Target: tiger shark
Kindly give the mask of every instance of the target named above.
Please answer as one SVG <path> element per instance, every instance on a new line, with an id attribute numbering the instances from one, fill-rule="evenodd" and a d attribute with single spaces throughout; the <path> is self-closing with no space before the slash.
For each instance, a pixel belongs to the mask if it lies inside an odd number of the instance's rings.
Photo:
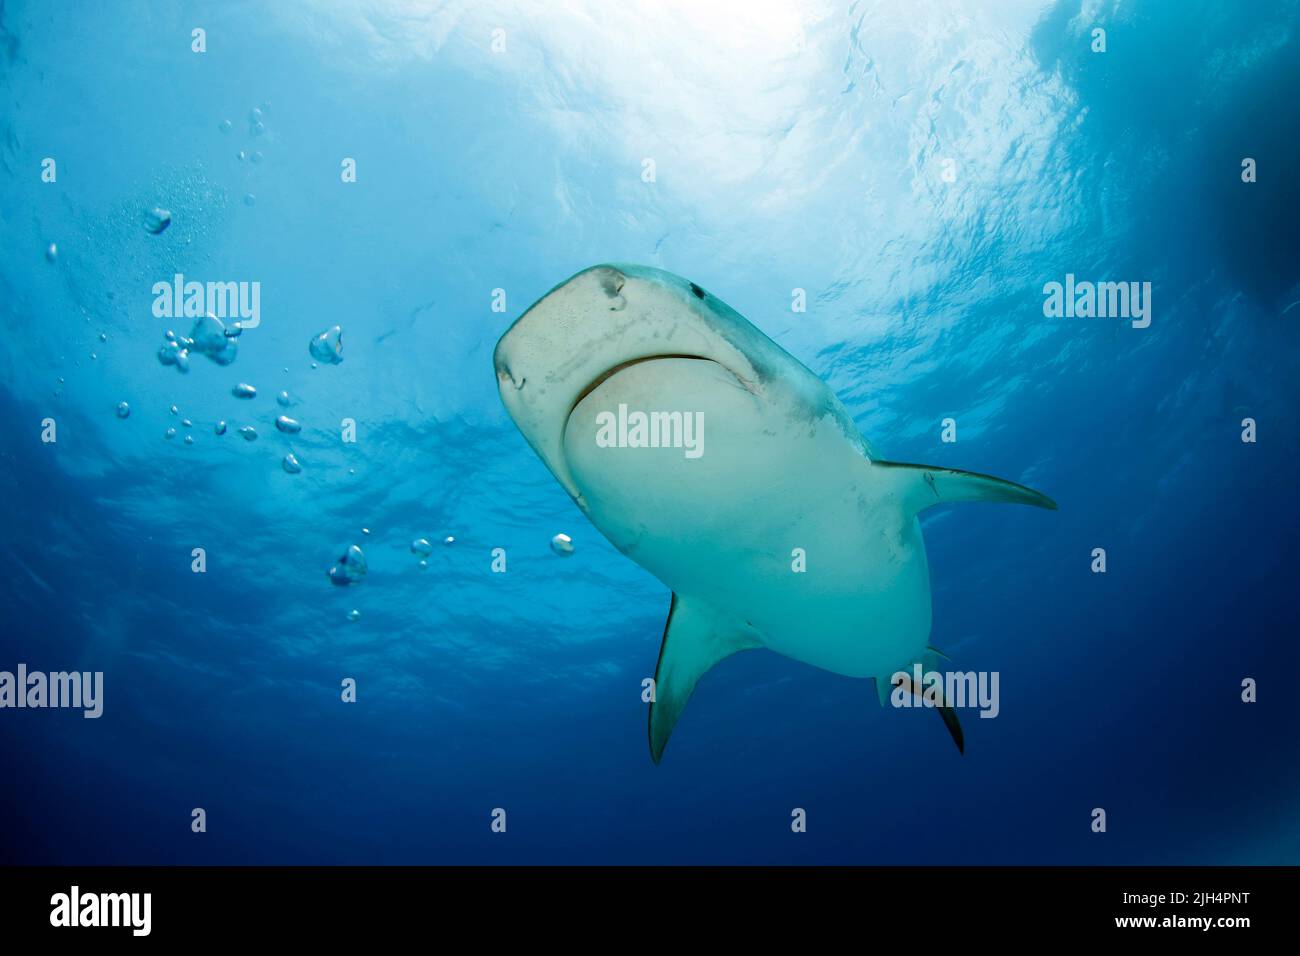
<path id="1" fill-rule="evenodd" d="M 762 647 L 837 674 L 874 680 L 882 705 L 890 693 L 923 693 L 904 676 L 918 662 L 932 667 L 930 574 L 917 515 L 932 505 L 964 501 L 1010 502 L 1055 509 L 1053 500 L 1025 486 L 983 474 L 882 460 L 859 432 L 847 410 L 822 380 L 725 303 L 690 281 L 654 267 L 604 263 L 583 270 L 545 294 L 502 334 L 493 354 L 498 387 L 506 409 L 529 444 L 591 523 L 618 549 L 669 587 L 672 597 L 656 670 L 649 719 L 650 755 L 656 764 L 696 684 L 713 665 L 739 651 Z M 935 702 L 959 750 L 965 752 L 962 732 L 949 700 Z"/>

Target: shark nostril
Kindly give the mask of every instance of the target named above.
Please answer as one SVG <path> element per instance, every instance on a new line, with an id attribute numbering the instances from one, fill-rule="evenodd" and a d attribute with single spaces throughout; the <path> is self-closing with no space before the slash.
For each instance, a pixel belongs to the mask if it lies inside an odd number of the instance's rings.
<path id="1" fill-rule="evenodd" d="M 526 378 L 516 381 L 510 368 L 502 363 L 497 366 L 497 377 L 503 386 L 507 380 L 511 383 L 516 390 L 522 389 L 526 382 Z"/>
<path id="2" fill-rule="evenodd" d="M 600 287 L 610 301 L 609 306 L 609 311 L 621 311 L 627 306 L 627 300 L 621 293 L 626 281 L 626 276 L 614 268 L 601 268 L 597 273 Z"/>
<path id="3" fill-rule="evenodd" d="M 602 289 L 609 298 L 618 298 L 627 278 L 617 270 L 610 268 L 600 270 L 599 281 Z"/>

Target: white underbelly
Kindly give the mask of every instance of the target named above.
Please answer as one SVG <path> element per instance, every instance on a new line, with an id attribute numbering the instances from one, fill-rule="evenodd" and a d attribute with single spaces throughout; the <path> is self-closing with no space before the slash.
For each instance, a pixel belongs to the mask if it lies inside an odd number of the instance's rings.
<path id="1" fill-rule="evenodd" d="M 928 569 L 916 521 L 884 513 L 860 491 L 865 462 L 831 419 L 798 418 L 751 391 L 719 365 L 703 360 L 667 358 L 636 363 L 612 375 L 581 400 L 570 416 L 565 435 L 565 456 L 591 520 L 612 542 L 678 594 L 705 600 L 727 617 L 754 629 L 773 651 L 838 673 L 866 677 L 901 667 L 918 658 L 928 638 L 930 621 Z M 636 413 L 680 413 L 682 418 L 657 418 L 658 428 L 637 432 Z"/>

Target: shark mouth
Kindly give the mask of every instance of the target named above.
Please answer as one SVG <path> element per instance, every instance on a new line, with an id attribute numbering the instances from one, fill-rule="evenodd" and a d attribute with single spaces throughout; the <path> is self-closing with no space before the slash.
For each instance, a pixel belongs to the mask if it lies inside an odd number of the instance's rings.
<path id="1" fill-rule="evenodd" d="M 650 362 L 665 360 L 692 360 L 710 362 L 714 364 L 720 364 L 709 358 L 699 355 L 680 353 L 666 353 L 646 356 L 620 363 L 606 370 L 590 382 L 577 396 L 572 404 L 566 419 L 572 416 L 573 412 L 589 395 L 614 376 L 634 366 Z"/>
<path id="2" fill-rule="evenodd" d="M 737 383 L 740 387 L 756 396 L 760 394 L 758 387 L 751 381 L 716 359 L 701 355 L 686 353 L 663 353 L 644 356 L 620 363 L 606 370 L 590 382 L 577 396 L 573 402 L 566 417 L 566 421 L 583 401 L 593 392 L 614 376 L 636 365 L 665 360 L 692 360 L 712 363 L 727 372 Z"/>

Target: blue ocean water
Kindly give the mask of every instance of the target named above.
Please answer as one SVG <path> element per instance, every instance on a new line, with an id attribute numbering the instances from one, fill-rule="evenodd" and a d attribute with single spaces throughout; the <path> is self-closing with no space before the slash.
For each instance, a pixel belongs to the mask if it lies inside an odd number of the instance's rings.
<path id="1" fill-rule="evenodd" d="M 0 861 L 75 863 L 1300 863 L 1296 575 L 1300 284 L 1300 13 L 1294 0 L 1237 5 L 1207 0 L 787 3 L 9 3 L 0 4 L 0 669 L 103 671 L 105 712 L 0 709 Z M 922 518 L 933 580 L 934 642 L 961 668 L 1000 673 L 1000 716 L 965 715 L 965 757 L 932 716 L 878 707 L 872 687 L 762 651 L 733 657 L 703 678 L 659 767 L 648 757 L 641 681 L 654 670 L 670 593 L 590 527 L 503 412 L 491 364 L 495 340 L 530 303 L 578 269 L 603 261 L 643 262 L 684 275 L 718 295 L 829 383 L 885 457 L 990 472 L 1044 490 L 1060 511 L 958 504 Z M 260 284 L 260 317 L 227 367 L 193 355 L 188 375 L 158 362 L 164 332 L 190 323 L 155 316 L 153 286 L 175 276 Z M 1151 321 L 1044 317 L 1044 284 L 1079 279 L 1151 282 Z M 365 581 L 333 588 L 325 573 L 351 544 L 366 553 Z M 308 340 L 341 325 L 344 362 L 312 368 Z M 547 545 L 558 531 L 573 536 L 575 555 L 560 559 Z M 172 213 L 161 234 L 142 225 L 154 206 Z M 420 536 L 434 543 L 425 569 L 409 547 Z M 274 429 L 280 413 L 304 423 L 297 436 Z M 492 549 L 506 549 L 508 573 L 491 573 Z M 807 811 L 807 833 L 791 832 L 792 808 Z M 191 832 L 192 809 L 206 809 L 207 833 Z M 1257 680 L 1258 702 L 1242 703 L 1243 679 Z M 490 830 L 494 808 L 507 810 L 507 833 Z"/>

